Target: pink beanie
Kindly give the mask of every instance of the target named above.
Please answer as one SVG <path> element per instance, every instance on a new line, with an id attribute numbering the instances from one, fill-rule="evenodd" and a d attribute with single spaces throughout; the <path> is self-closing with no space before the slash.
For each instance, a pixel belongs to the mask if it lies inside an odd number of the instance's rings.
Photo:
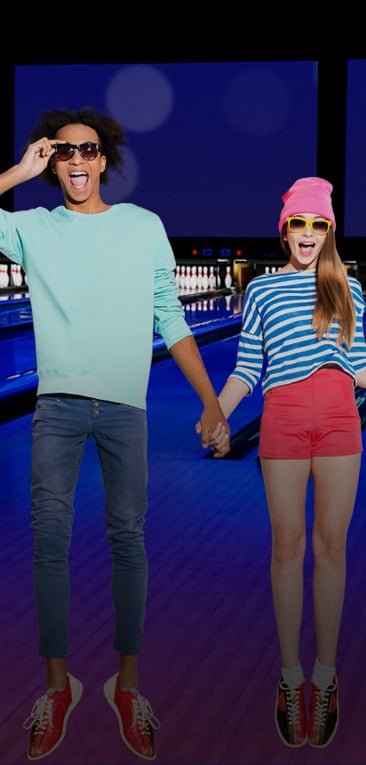
<path id="1" fill-rule="evenodd" d="M 308 213 L 313 213 L 332 221 L 334 230 L 336 226 L 334 213 L 331 200 L 332 184 L 324 179 L 317 177 L 305 177 L 297 180 L 282 197 L 284 204 L 280 215 L 279 224 L 280 233 L 283 225 L 287 218 L 295 214 Z"/>

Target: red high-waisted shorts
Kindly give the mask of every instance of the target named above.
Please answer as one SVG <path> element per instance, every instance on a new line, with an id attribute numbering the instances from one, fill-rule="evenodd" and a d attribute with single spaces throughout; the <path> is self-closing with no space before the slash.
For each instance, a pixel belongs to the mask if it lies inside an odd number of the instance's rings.
<path id="1" fill-rule="evenodd" d="M 315 456 L 342 456 L 362 452 L 361 422 L 355 400 L 353 378 L 339 369 L 323 367 L 304 380 L 272 388 L 265 393 L 263 413 L 261 421 L 259 445 L 259 455 L 264 458 L 281 459 L 306 459 Z"/>

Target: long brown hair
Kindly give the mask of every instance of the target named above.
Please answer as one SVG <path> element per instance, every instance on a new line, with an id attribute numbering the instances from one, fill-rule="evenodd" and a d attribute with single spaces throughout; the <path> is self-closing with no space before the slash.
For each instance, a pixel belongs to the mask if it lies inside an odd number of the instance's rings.
<path id="1" fill-rule="evenodd" d="M 319 340 L 326 334 L 333 320 L 337 318 L 340 322 L 340 327 L 337 339 L 337 344 L 347 343 L 348 348 L 351 344 L 354 336 L 356 320 L 354 304 L 344 266 L 336 248 L 334 229 L 330 228 L 326 237 L 317 262 L 317 298 L 314 310 L 312 323 Z M 281 246 L 287 256 L 292 256 L 288 243 L 283 239 L 286 232 L 286 224 L 281 231 Z"/>

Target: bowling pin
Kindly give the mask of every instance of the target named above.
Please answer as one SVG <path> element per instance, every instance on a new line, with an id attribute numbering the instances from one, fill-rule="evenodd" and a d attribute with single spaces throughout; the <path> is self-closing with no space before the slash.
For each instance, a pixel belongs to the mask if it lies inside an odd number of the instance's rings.
<path id="1" fill-rule="evenodd" d="M 184 290 L 186 285 L 185 276 L 185 265 L 182 265 L 181 267 L 180 286 L 181 290 Z"/>
<path id="2" fill-rule="evenodd" d="M 185 285 L 187 290 L 190 290 L 191 288 L 191 267 L 188 265 L 187 264 L 186 271 L 186 276 Z"/>
<path id="3" fill-rule="evenodd" d="M 4 268 L 4 274 L 3 285 L 5 288 L 9 286 L 10 279 L 9 276 L 8 267 L 5 263 Z"/>
<path id="4" fill-rule="evenodd" d="M 178 264 L 176 267 L 176 273 L 175 278 L 177 290 L 179 291 L 180 283 L 180 267 Z"/>
<path id="5" fill-rule="evenodd" d="M 16 268 L 16 274 L 17 282 L 17 286 L 21 286 L 23 281 L 21 269 L 20 265 L 17 265 Z"/>
<path id="6" fill-rule="evenodd" d="M 200 264 L 198 267 L 197 283 L 197 287 L 198 291 L 201 291 L 203 286 L 202 270 L 202 266 Z"/>
<path id="7" fill-rule="evenodd" d="M 232 284 L 231 270 L 229 265 L 226 267 L 225 286 L 227 288 L 231 288 Z"/>
<path id="8" fill-rule="evenodd" d="M 191 291 L 196 291 L 197 287 L 197 281 L 196 266 L 192 266 L 192 270 L 190 282 Z"/>

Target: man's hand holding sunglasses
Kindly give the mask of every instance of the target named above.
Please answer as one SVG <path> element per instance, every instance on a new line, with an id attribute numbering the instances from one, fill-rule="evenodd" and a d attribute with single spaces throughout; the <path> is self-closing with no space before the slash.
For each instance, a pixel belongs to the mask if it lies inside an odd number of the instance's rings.
<path id="1" fill-rule="evenodd" d="M 19 182 L 28 180 L 41 174 L 47 166 L 51 158 L 55 154 L 57 145 L 65 144 L 67 142 L 57 139 L 49 139 L 45 137 L 29 145 L 17 166 L 24 177 L 21 178 Z"/>
<path id="2" fill-rule="evenodd" d="M 88 161 L 92 161 L 96 159 L 101 150 L 101 144 L 89 141 L 78 144 L 71 144 L 64 140 L 56 139 L 49 139 L 45 137 L 28 146 L 16 168 L 20 171 L 19 183 L 23 182 L 39 175 L 45 170 L 51 158 L 54 157 L 54 161 L 70 161 L 77 150 L 82 159 Z"/>

